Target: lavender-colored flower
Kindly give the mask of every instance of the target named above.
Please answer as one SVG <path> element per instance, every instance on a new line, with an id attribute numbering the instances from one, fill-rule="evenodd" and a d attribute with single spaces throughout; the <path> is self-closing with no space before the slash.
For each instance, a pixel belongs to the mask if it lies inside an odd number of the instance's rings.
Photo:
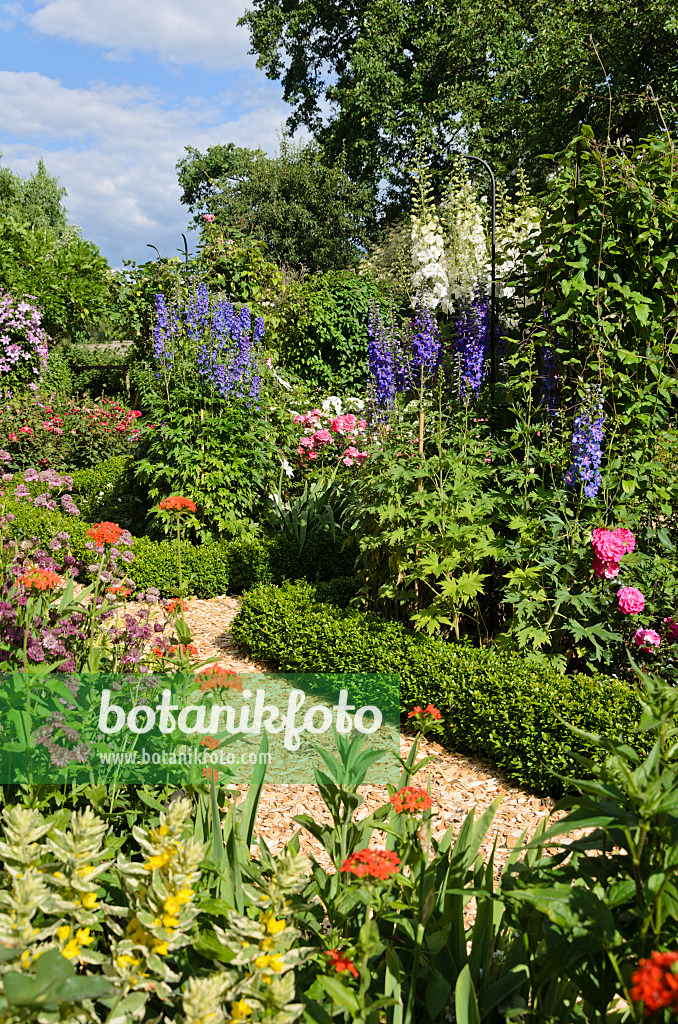
<path id="1" fill-rule="evenodd" d="M 382 409 L 387 409 L 392 405 L 397 392 L 405 390 L 407 375 L 402 350 L 400 334 L 392 312 L 387 321 L 383 322 L 377 303 L 372 303 L 369 308 L 368 323 L 368 333 L 369 337 L 368 352 L 369 370 L 374 383 L 376 405 Z"/>

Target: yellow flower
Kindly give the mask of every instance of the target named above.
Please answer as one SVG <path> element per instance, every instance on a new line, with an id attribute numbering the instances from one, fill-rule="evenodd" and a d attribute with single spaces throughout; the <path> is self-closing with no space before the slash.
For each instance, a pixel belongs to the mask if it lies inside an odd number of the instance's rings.
<path id="1" fill-rule="evenodd" d="M 83 929 L 77 929 L 75 938 L 79 944 L 83 945 L 88 945 L 94 942 L 94 936 L 90 935 L 90 929 L 91 928 L 87 927 Z"/>
<path id="2" fill-rule="evenodd" d="M 194 890 L 187 886 L 177 892 L 176 897 L 175 897 L 180 904 L 190 902 L 194 894 Z"/>
<path id="3" fill-rule="evenodd" d="M 27 949 L 22 952 L 20 960 L 22 968 L 28 968 L 31 963 L 31 956 L 30 951 Z"/>
<path id="4" fill-rule="evenodd" d="M 71 929 L 69 925 L 63 925 L 57 929 L 57 936 L 61 944 L 65 943 L 69 938 Z"/>
<path id="5" fill-rule="evenodd" d="M 170 862 L 172 855 L 168 849 L 162 853 L 157 855 L 151 856 L 147 862 L 143 866 L 145 870 L 152 871 L 156 869 L 161 869 L 167 866 Z"/>
<path id="6" fill-rule="evenodd" d="M 135 966 L 139 964 L 139 959 L 134 957 L 129 954 L 122 954 L 116 958 L 116 962 L 118 967 L 123 968 L 130 966 Z"/>
<path id="7" fill-rule="evenodd" d="M 61 880 L 65 880 L 65 876 L 62 872 L 58 871 L 53 873 L 53 877 L 58 880 L 61 881 Z"/>
<path id="8" fill-rule="evenodd" d="M 92 910 L 96 909 L 99 905 L 97 899 L 96 894 L 92 892 L 88 892 L 83 896 L 82 900 L 82 904 L 85 909 Z"/>
<path id="9" fill-rule="evenodd" d="M 266 928 L 269 935 L 276 935 L 285 929 L 286 925 L 285 921 L 276 919 L 273 912 L 270 911 L 265 914 L 261 913 L 260 918 L 261 921 L 266 924 Z"/>
<path id="10" fill-rule="evenodd" d="M 173 896 L 169 896 L 165 901 L 164 905 L 164 909 L 167 914 L 175 915 L 180 912 L 181 904 L 177 897 Z"/>
<path id="11" fill-rule="evenodd" d="M 152 952 L 160 956 L 165 956 L 168 952 L 168 942 L 164 941 L 156 941 L 153 946 Z"/>
<path id="12" fill-rule="evenodd" d="M 242 1020 L 251 1015 L 252 1011 L 248 1003 L 243 999 L 233 1002 L 231 1006 L 231 1019 L 237 1021 Z"/>
<path id="13" fill-rule="evenodd" d="M 79 956 L 81 951 L 79 946 L 75 939 L 71 939 L 61 951 L 63 956 L 68 959 L 74 958 Z"/>
<path id="14" fill-rule="evenodd" d="M 281 956 L 278 954 L 265 954 L 256 958 L 254 962 L 256 967 L 263 970 L 264 969 L 269 968 L 275 972 L 281 972 L 284 967 Z"/>
<path id="15" fill-rule="evenodd" d="M 84 878 L 85 877 L 90 874 L 94 871 L 94 866 L 91 864 L 87 864 L 82 867 L 77 869 L 77 874 Z"/>
<path id="16" fill-rule="evenodd" d="M 169 929 L 173 929 L 177 927 L 179 923 L 179 919 L 176 917 L 169 914 L 165 914 L 162 919 L 162 923 L 164 928 Z"/>
<path id="17" fill-rule="evenodd" d="M 266 951 L 270 950 L 274 945 L 274 941 L 270 938 L 266 938 L 262 940 L 261 947 Z"/>

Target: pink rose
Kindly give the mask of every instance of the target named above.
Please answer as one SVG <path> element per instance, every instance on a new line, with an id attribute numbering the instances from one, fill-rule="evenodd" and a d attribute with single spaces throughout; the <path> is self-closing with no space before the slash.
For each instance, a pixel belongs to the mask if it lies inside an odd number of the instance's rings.
<path id="1" fill-rule="evenodd" d="M 616 531 L 612 531 L 600 528 L 595 528 L 592 534 L 592 545 L 596 556 L 603 561 L 619 562 L 623 556 L 626 549 L 624 541 L 617 535 Z"/>
<path id="2" fill-rule="evenodd" d="M 593 557 L 593 571 L 596 576 L 601 579 L 610 579 L 615 578 L 620 572 L 620 562 L 608 562 L 604 561 L 597 556 Z"/>
<path id="3" fill-rule="evenodd" d="M 215 218 L 215 215 L 210 214 L 206 214 L 203 218 L 205 222 L 210 223 L 214 222 Z"/>
<path id="4" fill-rule="evenodd" d="M 673 641 L 678 640 L 678 621 L 672 617 L 664 618 L 664 622 L 667 626 L 666 635 L 666 639 Z"/>
<path id="5" fill-rule="evenodd" d="M 618 592 L 618 609 L 626 614 L 637 614 L 643 611 L 645 602 L 644 596 L 637 588 L 629 587 L 623 587 Z"/>
<path id="6" fill-rule="evenodd" d="M 367 421 L 364 419 L 360 419 L 357 424 L 358 428 L 360 431 L 364 431 L 367 425 Z"/>
<path id="7" fill-rule="evenodd" d="M 316 446 L 331 443 L 332 439 L 330 432 L 326 429 L 321 429 L 314 434 L 311 439 L 315 442 Z"/>
<path id="8" fill-rule="evenodd" d="M 311 448 L 313 445 L 313 438 L 309 437 L 302 437 L 299 443 L 301 452 L 306 448 Z"/>
<path id="9" fill-rule="evenodd" d="M 625 552 L 633 552 L 636 545 L 635 537 L 631 531 L 623 528 L 616 528 L 613 532 L 621 541 L 624 544 Z"/>
<path id="10" fill-rule="evenodd" d="M 634 636 L 634 643 L 642 650 L 648 652 L 652 651 L 653 647 L 659 648 L 661 642 L 661 638 L 657 632 L 651 629 L 638 629 Z"/>
<path id="11" fill-rule="evenodd" d="M 344 428 L 344 416 L 335 418 L 331 422 L 331 429 L 336 433 L 342 433 Z"/>

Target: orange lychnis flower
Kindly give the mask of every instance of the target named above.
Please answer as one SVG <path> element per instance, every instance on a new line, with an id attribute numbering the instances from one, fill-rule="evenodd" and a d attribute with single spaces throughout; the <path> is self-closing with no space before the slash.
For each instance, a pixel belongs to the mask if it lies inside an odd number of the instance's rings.
<path id="1" fill-rule="evenodd" d="M 18 579 L 28 590 L 33 589 L 41 591 L 54 588 L 61 585 L 62 581 L 56 573 L 41 569 L 36 568 L 29 571 L 23 576 Z"/>
<path id="2" fill-rule="evenodd" d="M 102 522 L 87 530 L 87 536 L 91 538 L 98 547 L 107 544 L 115 545 L 120 539 L 123 532 L 122 528 L 117 524 L 110 522 Z"/>
<path id="3" fill-rule="evenodd" d="M 350 855 L 341 865 L 341 871 L 353 874 L 359 878 L 370 877 L 381 880 L 386 880 L 398 871 L 400 860 L 399 856 L 394 852 L 383 849 L 364 849 Z"/>
<path id="4" fill-rule="evenodd" d="M 335 949 L 330 949 L 325 952 L 336 972 L 341 973 L 346 972 L 351 974 L 356 978 L 360 977 L 358 971 L 352 961 L 342 953 Z"/>
<path id="5" fill-rule="evenodd" d="M 162 500 L 159 505 L 160 510 L 167 511 L 175 511 L 179 513 L 185 512 L 195 512 L 197 507 L 195 503 L 190 499 L 178 496 L 174 496 Z"/>
<path id="6" fill-rule="evenodd" d="M 398 813 L 402 812 L 416 814 L 421 813 L 431 808 L 432 801 L 428 793 L 423 789 L 417 787 L 407 786 L 402 788 L 390 797 L 390 802 Z"/>
<path id="7" fill-rule="evenodd" d="M 670 1007 L 676 1013 L 678 1010 L 678 952 L 663 952 L 653 951 L 648 959 L 640 959 L 638 968 L 631 976 L 632 987 L 630 993 L 633 1002 L 643 1002 L 645 1016 Z"/>
<path id="8" fill-rule="evenodd" d="M 237 690 L 242 692 L 242 684 L 237 674 L 233 671 L 217 665 L 209 667 L 200 673 L 200 687 L 202 692 L 209 690 L 220 688 Z"/>

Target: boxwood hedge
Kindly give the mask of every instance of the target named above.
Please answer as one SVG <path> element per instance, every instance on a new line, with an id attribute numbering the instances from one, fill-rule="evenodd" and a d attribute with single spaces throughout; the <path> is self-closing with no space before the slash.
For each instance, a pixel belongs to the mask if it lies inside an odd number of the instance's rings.
<path id="1" fill-rule="evenodd" d="M 396 673 L 400 676 L 402 712 L 406 713 L 417 705 L 434 704 L 444 713 L 444 743 L 449 749 L 491 759 L 511 781 L 540 793 L 558 795 L 565 787 L 555 774 L 578 777 L 583 770 L 575 755 L 599 759 L 599 750 L 568 731 L 566 721 L 588 732 L 612 734 L 643 750 L 643 739 L 632 732 L 640 714 L 638 698 L 630 685 L 614 678 L 599 676 L 564 676 L 549 668 L 533 667 L 516 655 L 436 640 L 370 614 L 328 603 L 328 587 L 315 587 L 306 583 L 287 583 L 282 586 L 260 585 L 244 596 L 241 610 L 233 625 L 233 636 L 253 655 L 284 671 L 308 673 L 368 672 Z"/>

